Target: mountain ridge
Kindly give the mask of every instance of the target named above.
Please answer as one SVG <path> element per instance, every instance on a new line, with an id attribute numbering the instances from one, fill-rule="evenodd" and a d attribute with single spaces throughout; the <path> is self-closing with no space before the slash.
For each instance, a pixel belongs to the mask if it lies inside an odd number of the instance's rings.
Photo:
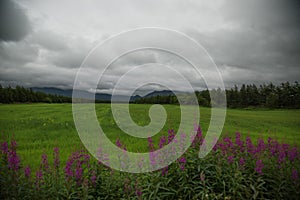
<path id="1" fill-rule="evenodd" d="M 128 99 L 132 102 L 141 98 L 147 98 L 155 96 L 161 96 L 174 95 L 174 93 L 172 91 L 168 90 L 163 90 L 161 91 L 154 91 L 147 94 L 143 96 L 137 95 L 130 96 L 122 95 L 118 95 L 114 96 L 114 100 L 124 102 Z M 52 87 L 31 87 L 32 90 L 36 92 L 42 92 L 48 94 L 58 95 L 61 96 L 70 97 L 72 98 L 73 89 L 63 89 Z M 111 94 L 103 93 L 95 93 L 95 100 L 108 101 L 110 101 L 112 97 L 112 95 Z M 93 93 L 85 91 L 79 91 L 81 96 L 91 96 Z"/>

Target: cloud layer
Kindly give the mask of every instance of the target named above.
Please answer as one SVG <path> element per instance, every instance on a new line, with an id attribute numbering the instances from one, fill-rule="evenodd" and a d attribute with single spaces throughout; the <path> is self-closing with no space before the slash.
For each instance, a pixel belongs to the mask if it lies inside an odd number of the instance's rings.
<path id="1" fill-rule="evenodd" d="M 77 1 L 57 0 L 50 1 L 28 0 L 12 1 L 6 0 L 0 2 L 0 79 L 2 84 L 9 84 L 14 82 L 26 86 L 51 86 L 63 88 L 71 88 L 73 84 L 77 71 L 83 60 L 92 48 L 109 37 L 122 31 L 140 27 L 151 26 L 168 28 L 178 30 L 190 36 L 205 47 L 218 66 L 227 87 L 243 83 L 259 83 L 270 82 L 279 83 L 285 81 L 299 81 L 300 73 L 299 65 L 300 61 L 300 3 L 296 0 L 254 0 L 250 1 L 242 0 L 226 0 L 206 1 L 190 0 L 186 1 L 174 0 L 151 1 L 145 0 L 132 0 L 123 5 L 120 1 L 87 1 L 81 0 Z M 167 61 L 172 66 L 179 69 L 185 76 L 190 77 L 190 81 L 197 90 L 206 86 L 202 78 L 195 74 L 189 65 L 172 55 L 158 51 L 147 50 L 129 54 L 116 61 L 107 72 L 102 81 L 98 86 L 98 90 L 110 93 L 119 77 L 134 66 L 142 64 Z M 163 79 L 167 80 L 180 90 L 185 90 L 162 69 L 158 74 Z M 135 75 L 134 79 L 141 79 L 151 73 L 151 68 L 143 74 Z M 121 93 L 126 93 L 130 86 L 128 82 Z"/>

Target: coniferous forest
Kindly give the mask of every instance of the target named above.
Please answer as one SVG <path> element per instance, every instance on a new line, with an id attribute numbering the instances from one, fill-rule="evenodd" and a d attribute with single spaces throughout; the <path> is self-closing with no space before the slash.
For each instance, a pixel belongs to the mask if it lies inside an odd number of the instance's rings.
<path id="1" fill-rule="evenodd" d="M 236 86 L 230 89 L 226 89 L 227 107 L 234 108 L 260 107 L 267 108 L 300 108 L 300 86 L 298 82 L 292 83 L 286 82 L 279 85 L 274 85 L 273 83 L 265 84 L 257 86 L 253 84 L 248 85 L 244 84 L 240 87 Z M 144 103 L 151 104 L 155 103 L 170 104 L 178 104 L 178 101 L 175 95 L 170 95 L 166 96 L 154 96 L 147 98 L 136 99 L 135 103 Z M 210 107 L 210 102 L 211 102 L 209 90 L 205 90 L 201 91 L 196 91 L 195 93 L 197 97 L 199 105 L 202 106 Z M 216 90 L 212 90 L 211 93 L 214 94 L 221 92 L 219 88 Z"/>
<path id="2" fill-rule="evenodd" d="M 38 102 L 45 103 L 67 103 L 72 102 L 72 99 L 69 97 L 60 96 L 58 95 L 46 94 L 42 92 L 36 92 L 29 88 L 25 88 L 21 86 L 16 86 L 15 88 L 9 87 L 2 87 L 0 84 L 0 103 L 34 103 Z"/>

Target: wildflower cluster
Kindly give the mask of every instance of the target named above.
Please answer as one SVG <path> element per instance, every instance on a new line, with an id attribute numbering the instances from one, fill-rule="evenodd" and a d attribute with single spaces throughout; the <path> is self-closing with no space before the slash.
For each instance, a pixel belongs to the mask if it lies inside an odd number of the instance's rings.
<path id="1" fill-rule="evenodd" d="M 23 166 L 17 152 L 17 145 L 15 141 L 2 141 L 0 152 L 0 199 L 97 199 L 204 199 L 249 199 L 253 198 L 270 199 L 298 199 L 300 188 L 299 172 L 300 168 L 300 152 L 298 148 L 284 143 L 280 143 L 274 139 L 270 138 L 266 141 L 261 138 L 254 140 L 237 132 L 233 137 L 226 136 L 219 140 L 210 153 L 203 159 L 198 158 L 199 149 L 200 145 L 204 145 L 204 135 L 200 127 L 196 126 L 194 138 L 188 138 L 186 134 L 180 132 L 177 138 L 175 130 L 170 129 L 166 135 L 162 135 L 157 141 L 152 138 L 148 138 L 149 158 L 144 158 L 139 161 L 138 165 L 142 169 L 146 159 L 148 159 L 153 168 L 171 155 L 180 152 L 180 157 L 172 164 L 154 172 L 141 174 L 130 174 L 113 170 L 108 167 L 112 155 L 104 154 L 100 146 L 96 156 L 103 162 L 94 160 L 86 151 L 80 150 L 72 153 L 66 163 L 61 163 L 58 146 L 53 149 L 53 156 L 50 157 L 46 154 L 42 154 L 40 166 L 35 170 L 29 166 Z M 121 168 L 130 167 L 130 163 L 125 146 L 118 137 L 115 144 L 123 151 L 119 158 Z M 175 143 L 176 147 L 162 155 L 158 150 L 163 148 L 171 143 Z M 185 145 L 188 141 L 192 142 L 190 149 L 185 149 Z"/>

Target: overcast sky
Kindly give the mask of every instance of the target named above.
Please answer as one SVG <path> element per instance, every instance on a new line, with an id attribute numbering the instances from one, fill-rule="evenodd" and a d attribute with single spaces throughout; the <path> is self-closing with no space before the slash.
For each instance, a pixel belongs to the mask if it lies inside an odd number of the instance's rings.
<path id="1" fill-rule="evenodd" d="M 162 27 L 180 31 L 191 37 L 204 46 L 219 68 L 226 87 L 230 87 L 235 84 L 248 83 L 260 84 L 269 82 L 278 83 L 286 81 L 299 81 L 300 71 L 300 0 L 216 0 L 212 1 L 190 0 L 132 0 L 126 1 L 78 0 L 74 1 L 60 0 L 43 1 L 37 0 L 0 0 L 0 79 L 2 84 L 21 85 L 28 87 L 49 87 L 72 88 L 76 73 L 83 60 L 90 50 L 100 42 L 122 31 L 140 27 Z M 114 63 L 99 86 L 99 91 L 110 93 L 116 82 L 124 70 L 136 65 L 154 62 L 159 63 L 163 60 L 171 60 L 169 65 L 179 66 L 187 76 L 192 77 L 190 81 L 196 89 L 203 87 L 203 81 L 192 72 L 187 64 L 167 53 L 147 50 L 140 52 L 134 52 L 121 58 Z M 159 74 L 180 90 L 185 90 L 162 70 Z M 144 74 L 134 74 L 135 79 L 143 79 Z M 151 89 L 159 89 L 152 85 Z"/>

